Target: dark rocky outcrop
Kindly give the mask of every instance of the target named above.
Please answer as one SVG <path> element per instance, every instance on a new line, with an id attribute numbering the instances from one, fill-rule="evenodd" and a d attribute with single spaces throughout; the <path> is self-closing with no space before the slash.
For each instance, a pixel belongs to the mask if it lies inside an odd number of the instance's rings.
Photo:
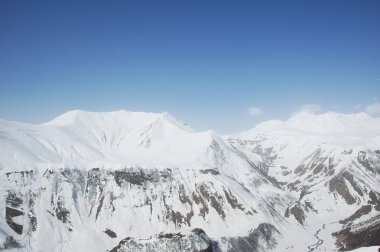
<path id="1" fill-rule="evenodd" d="M 225 196 L 228 202 L 231 206 L 233 209 L 237 209 L 236 208 L 241 210 L 244 211 L 245 209 L 241 203 L 239 203 L 237 199 L 232 193 L 229 189 L 224 189 Z"/>
<path id="2" fill-rule="evenodd" d="M 222 238 L 222 243 L 228 246 L 227 252 L 233 252 L 237 251 L 242 252 L 253 252 L 264 251 L 275 248 L 277 244 L 277 239 L 280 235 L 279 231 L 272 225 L 267 223 L 261 223 L 258 227 L 250 232 L 247 236 L 241 237 L 236 237 Z"/>
<path id="3" fill-rule="evenodd" d="M 361 217 L 361 216 L 366 215 L 371 212 L 372 208 L 372 206 L 370 205 L 364 205 L 353 214 L 349 217 L 343 220 L 339 221 L 340 224 L 346 224 L 355 220 Z"/>
<path id="4" fill-rule="evenodd" d="M 305 214 L 300 204 L 298 203 L 293 206 L 289 208 L 289 207 L 286 209 L 284 217 L 289 218 L 291 214 L 292 215 L 293 215 L 296 220 L 301 224 L 303 225 L 305 220 Z"/>
<path id="5" fill-rule="evenodd" d="M 219 169 L 202 169 L 201 168 L 200 173 L 205 174 L 220 175 L 219 171 L 217 170 Z"/>
<path id="6" fill-rule="evenodd" d="M 65 207 L 65 204 L 63 196 L 60 195 L 56 203 L 55 210 L 55 214 L 58 220 L 62 221 L 64 223 L 69 223 L 70 221 L 70 213 L 69 209 Z"/>
<path id="7" fill-rule="evenodd" d="M 117 234 L 113 231 L 109 229 L 107 229 L 103 232 L 106 233 L 109 237 L 114 238 L 118 237 L 117 236 Z"/>
<path id="8" fill-rule="evenodd" d="M 120 241 L 120 243 L 109 252 L 125 252 L 129 251 L 144 252 L 163 251 L 172 252 L 176 251 L 193 252 L 213 252 L 214 243 L 206 234 L 202 229 L 195 229 L 188 234 L 176 233 L 161 233 L 153 237 L 146 239 L 137 239 L 128 237 Z"/>
<path id="9" fill-rule="evenodd" d="M 6 207 L 6 221 L 10 228 L 11 227 L 17 234 L 21 235 L 23 231 L 23 225 L 20 224 L 13 221 L 13 218 L 16 217 L 24 215 L 24 213 L 23 212 L 16 209 L 10 208 L 11 207 Z"/>
<path id="10" fill-rule="evenodd" d="M 7 236 L 5 242 L 2 244 L 0 244 L 0 251 L 5 250 L 17 248 L 21 248 L 22 246 L 15 240 L 13 236 Z"/>
<path id="11" fill-rule="evenodd" d="M 362 151 L 358 153 L 357 159 L 358 163 L 359 163 L 368 170 L 374 173 L 376 173 L 376 169 L 377 170 L 372 164 L 371 160 L 367 157 L 367 153 L 363 151 Z"/>
<path id="12" fill-rule="evenodd" d="M 329 190 L 330 192 L 334 192 L 341 196 L 346 202 L 347 204 L 351 205 L 355 203 L 357 203 L 356 202 L 355 198 L 351 195 L 347 187 L 346 181 L 342 175 L 338 175 L 330 180 L 328 184 L 329 186 Z"/>
<path id="13" fill-rule="evenodd" d="M 347 251 L 362 247 L 375 246 L 380 246 L 380 215 L 377 216 L 372 218 L 355 225 L 351 225 L 339 231 L 332 234 L 336 239 L 336 245 L 339 251 Z"/>
<path id="14" fill-rule="evenodd" d="M 211 192 L 209 188 L 206 184 L 201 184 L 199 187 L 200 192 L 203 197 L 209 202 L 210 202 L 211 208 L 212 206 L 223 219 L 227 216 L 226 215 L 224 211 L 223 202 L 223 197 L 216 192 Z"/>

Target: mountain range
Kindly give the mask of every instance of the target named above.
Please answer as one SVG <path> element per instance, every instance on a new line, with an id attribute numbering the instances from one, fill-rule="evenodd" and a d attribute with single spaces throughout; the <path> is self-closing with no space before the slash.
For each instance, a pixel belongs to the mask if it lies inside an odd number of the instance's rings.
<path id="1" fill-rule="evenodd" d="M 342 114 L 331 112 L 319 115 L 304 113 L 295 115 L 286 121 L 275 120 L 263 122 L 249 131 L 222 136 L 212 131 L 196 132 L 189 126 L 165 112 L 160 114 L 123 111 L 105 112 L 77 111 L 68 112 L 44 124 L 32 124 L 0 120 L 0 250 L 23 251 L 308 251 L 343 251 L 380 244 L 380 119 L 364 114 Z"/>

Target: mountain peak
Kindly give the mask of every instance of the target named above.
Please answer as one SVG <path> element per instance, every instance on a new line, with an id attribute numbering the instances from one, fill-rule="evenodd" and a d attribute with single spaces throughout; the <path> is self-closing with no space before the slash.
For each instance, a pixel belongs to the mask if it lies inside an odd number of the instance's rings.
<path id="1" fill-rule="evenodd" d="M 93 112 L 81 110 L 73 110 L 64 113 L 43 125 L 72 127 L 89 128 L 99 127 L 105 130 L 110 129 L 118 129 L 122 128 L 127 129 L 132 129 L 138 127 L 143 127 L 149 124 L 164 122 L 184 131 L 193 131 L 190 126 L 186 124 L 182 121 L 174 117 L 167 112 L 157 113 L 135 112 L 124 110 L 105 112 Z"/>
<path id="2" fill-rule="evenodd" d="M 119 122 L 127 120 L 133 117 L 137 117 L 154 120 L 158 119 L 162 115 L 158 113 L 130 112 L 132 111 L 123 110 L 107 112 L 93 112 L 81 110 L 73 110 L 64 113 L 55 118 L 51 121 L 44 124 L 48 125 L 63 126 L 79 123 L 89 122 L 98 120 L 106 120 L 119 121 Z"/>
<path id="3" fill-rule="evenodd" d="M 4 128 L 5 134 L 11 139 L 25 138 L 22 144 L 28 146 L 22 149 L 15 146 L 15 151 L 27 150 L 26 154 L 22 154 L 22 160 L 31 160 L 28 155 L 35 152 L 35 145 L 39 146 L 44 154 L 34 158 L 39 161 L 42 156 L 45 161 L 55 160 L 64 163 L 84 161 L 96 161 L 117 163 L 140 164 L 148 165 L 152 164 L 173 165 L 183 164 L 196 166 L 203 161 L 209 147 L 218 136 L 209 132 L 195 132 L 187 125 L 180 120 L 172 116 L 168 112 L 156 113 L 132 112 L 123 110 L 108 112 L 92 112 L 80 110 L 71 110 L 42 125 L 22 125 L 15 130 L 15 126 Z M 32 129 L 33 133 L 25 137 L 25 132 Z M 12 157 L 10 147 L 9 152 L 3 155 Z M 9 163 L 13 163 L 14 159 L 9 159 Z"/>

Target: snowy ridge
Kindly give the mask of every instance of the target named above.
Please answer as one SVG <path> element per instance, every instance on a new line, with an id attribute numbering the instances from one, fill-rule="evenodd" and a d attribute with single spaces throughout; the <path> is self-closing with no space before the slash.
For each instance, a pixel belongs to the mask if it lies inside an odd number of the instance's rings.
<path id="1" fill-rule="evenodd" d="M 196 166 L 202 163 L 203 155 L 214 141 L 218 142 L 216 135 L 212 131 L 196 133 L 190 128 L 166 113 L 158 114 L 122 111 L 102 113 L 79 111 L 70 111 L 43 125 L 34 125 L 3 121 L 0 127 L 1 137 L 1 144 L 8 151 L 1 156 L 2 164 L 7 167 L 27 165 L 38 163 L 54 163 L 68 165 L 80 164 L 82 167 L 87 164 L 93 162 L 101 163 L 132 164 L 161 166 L 170 165 L 187 165 Z"/>
<path id="2" fill-rule="evenodd" d="M 280 137 L 284 140 L 293 141 L 299 138 L 298 142 L 304 139 L 311 141 L 315 140 L 341 146 L 367 146 L 373 148 L 380 148 L 380 119 L 372 117 L 366 113 L 350 114 L 343 114 L 332 112 L 317 115 L 303 112 L 292 117 L 288 121 L 272 120 L 261 123 L 249 131 L 231 135 L 232 138 L 237 137 L 241 139 L 250 139 L 259 135 L 267 135 L 273 138 Z"/>
<path id="3" fill-rule="evenodd" d="M 246 133 L 272 132 L 270 133 L 277 132 L 297 132 L 312 135 L 343 135 L 350 136 L 348 135 L 371 136 L 376 135 L 377 137 L 380 133 L 380 119 L 372 117 L 364 112 L 356 114 L 343 114 L 332 112 L 328 112 L 324 114 L 312 114 L 304 112 L 292 116 L 288 121 L 272 120 L 258 124 L 254 129 Z"/>

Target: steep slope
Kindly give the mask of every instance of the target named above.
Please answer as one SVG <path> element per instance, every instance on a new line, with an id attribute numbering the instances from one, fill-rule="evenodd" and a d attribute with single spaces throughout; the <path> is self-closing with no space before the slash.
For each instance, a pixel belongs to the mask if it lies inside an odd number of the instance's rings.
<path id="1" fill-rule="evenodd" d="M 210 242 L 214 248 L 235 251 L 241 238 L 247 242 L 247 248 L 266 249 L 274 247 L 289 230 L 287 226 L 294 221 L 282 217 L 286 207 L 297 199 L 285 192 L 254 164 L 259 162 L 249 157 L 244 152 L 231 145 L 211 131 L 197 133 L 166 113 L 156 114 L 121 111 L 105 113 L 97 113 L 81 111 L 71 111 L 43 125 L 35 125 L 4 121 L 0 121 L 0 145 L 4 150 L 0 155 L 0 197 L 4 203 L 0 204 L 0 248 L 15 248 L 19 250 L 68 251 L 78 250 L 82 251 L 129 250 L 136 249 L 136 243 L 151 244 L 155 248 L 185 246 L 200 241 L 193 246 L 202 248 Z M 205 235 L 191 233 L 197 227 L 205 231 Z M 311 234 L 305 234 L 305 239 L 312 239 Z M 291 230 L 301 230 L 296 224 Z"/>
<path id="2" fill-rule="evenodd" d="M 252 158 L 262 158 L 257 164 L 261 171 L 279 183 L 283 189 L 295 196 L 298 200 L 290 205 L 285 211 L 284 217 L 293 218 L 317 235 L 318 242 L 309 247 L 310 251 L 320 246 L 333 248 L 335 241 L 338 248 L 350 249 L 362 246 L 375 245 L 380 243 L 378 239 L 373 240 L 371 244 L 366 244 L 362 236 L 354 242 L 349 242 L 355 235 L 354 226 L 361 227 L 361 234 L 379 232 L 379 228 L 374 228 L 369 223 L 379 218 L 380 180 L 380 120 L 363 113 L 347 115 L 330 112 L 322 115 L 316 115 L 304 113 L 297 115 L 287 121 L 272 121 L 261 123 L 250 131 L 224 137 L 233 145 L 249 153 Z"/>

